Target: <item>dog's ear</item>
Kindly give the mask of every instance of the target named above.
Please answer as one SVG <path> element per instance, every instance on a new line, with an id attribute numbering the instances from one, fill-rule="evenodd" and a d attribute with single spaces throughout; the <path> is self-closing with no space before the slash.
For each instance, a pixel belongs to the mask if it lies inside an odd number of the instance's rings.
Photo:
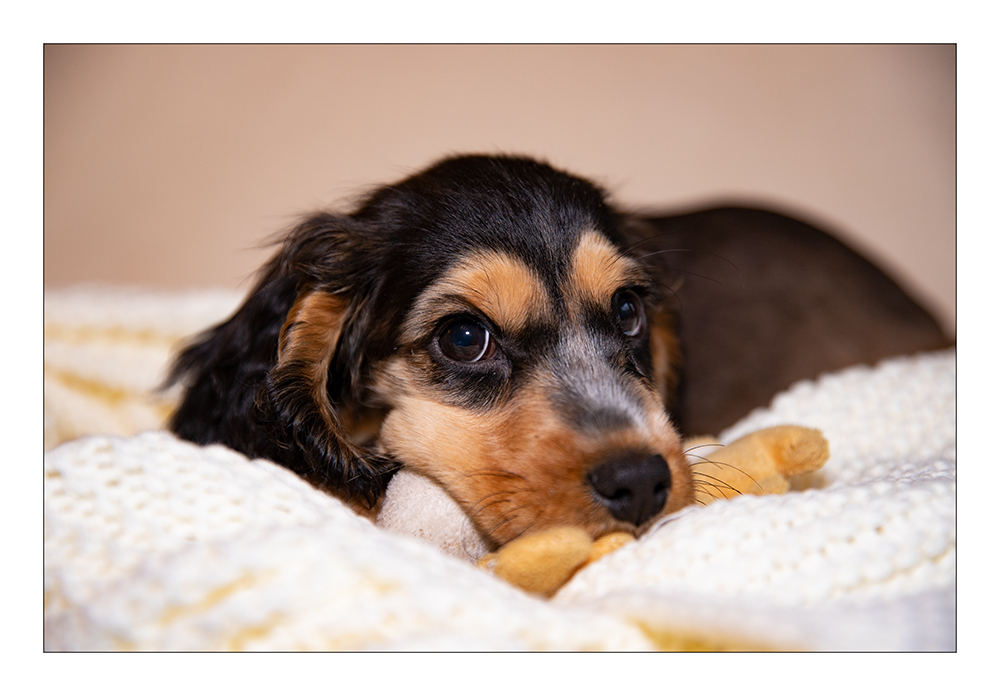
<path id="1" fill-rule="evenodd" d="M 183 398 L 169 420 L 169 428 L 181 437 L 199 444 L 222 443 L 251 457 L 273 457 L 268 438 L 256 414 L 259 390 L 276 360 L 278 338 L 287 313 L 296 297 L 296 279 L 282 272 L 273 259 L 243 304 L 229 320 L 197 336 L 176 358 L 164 388 L 180 383 L 184 388 Z"/>
<path id="2" fill-rule="evenodd" d="M 288 465 L 315 484 L 371 506 L 384 489 L 396 467 L 394 463 L 354 442 L 358 408 L 355 396 L 362 364 L 346 344 L 361 347 L 358 341 L 343 341 L 346 328 L 364 333 L 364 322 L 357 297 L 344 294 L 334 294 L 324 289 L 308 288 L 301 292 L 288 313 L 280 333 L 276 363 L 268 374 L 260 405 L 273 439 L 293 451 Z"/>
<path id="3" fill-rule="evenodd" d="M 251 457 L 265 457 L 286 466 L 318 486 L 368 506 L 374 505 L 397 466 L 392 462 L 353 443 L 343 414 L 351 408 L 367 348 L 357 337 L 366 335 L 365 318 L 372 315 L 369 260 L 358 259 L 358 250 L 372 247 L 356 241 L 367 237 L 352 218 L 320 214 L 302 223 L 284 238 L 280 252 L 269 262 L 245 303 L 231 319 L 203 335 L 179 355 L 167 384 L 183 382 L 188 390 L 170 422 L 171 429 L 183 438 L 202 444 L 223 443 Z M 349 328 L 355 338 L 344 340 Z"/>

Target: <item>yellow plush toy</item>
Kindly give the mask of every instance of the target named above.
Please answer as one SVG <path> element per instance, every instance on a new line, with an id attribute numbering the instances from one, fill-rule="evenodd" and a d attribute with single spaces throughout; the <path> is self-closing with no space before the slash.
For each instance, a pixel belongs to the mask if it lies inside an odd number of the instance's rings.
<path id="1" fill-rule="evenodd" d="M 729 498 L 743 494 L 763 495 L 786 493 L 790 488 L 793 477 L 814 472 L 821 468 L 829 456 L 828 444 L 820 431 L 792 425 L 781 425 L 751 433 L 723 447 L 704 437 L 685 441 L 685 449 L 692 463 L 697 503 L 704 504 L 720 498 Z"/>
<path id="2" fill-rule="evenodd" d="M 828 444 L 820 431 L 796 426 L 777 426 L 749 434 L 722 448 L 705 437 L 685 442 L 694 477 L 696 503 L 701 504 L 742 494 L 764 495 L 785 493 L 790 489 L 792 477 L 817 471 L 829 457 Z M 484 555 L 477 561 L 480 567 L 533 594 L 550 597 L 582 567 L 634 540 L 629 533 L 615 533 L 593 541 L 582 529 L 571 527 L 555 527 L 524 536 L 507 544 L 495 552 Z"/>

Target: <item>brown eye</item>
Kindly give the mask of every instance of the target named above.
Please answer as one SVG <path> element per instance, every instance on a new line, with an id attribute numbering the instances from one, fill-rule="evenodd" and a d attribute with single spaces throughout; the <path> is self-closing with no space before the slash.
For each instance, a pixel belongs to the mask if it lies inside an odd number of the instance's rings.
<path id="1" fill-rule="evenodd" d="M 625 291 L 618 294 L 615 303 L 615 312 L 619 327 L 626 336 L 634 337 L 640 334 L 644 329 L 645 319 L 641 302 L 633 291 Z"/>
<path id="2" fill-rule="evenodd" d="M 438 340 L 438 344 L 445 356 L 456 361 L 468 363 L 474 363 L 492 357 L 495 351 L 493 341 L 488 330 L 478 323 L 467 319 L 453 321 L 445 327 Z"/>

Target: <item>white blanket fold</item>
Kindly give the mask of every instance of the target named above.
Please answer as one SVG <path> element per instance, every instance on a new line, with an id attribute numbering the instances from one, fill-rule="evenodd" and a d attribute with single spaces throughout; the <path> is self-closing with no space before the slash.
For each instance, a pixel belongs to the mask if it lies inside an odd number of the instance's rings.
<path id="1" fill-rule="evenodd" d="M 84 330 L 86 321 L 66 311 L 67 295 L 46 296 L 46 431 L 51 446 L 85 430 L 97 434 L 57 445 L 45 457 L 45 645 L 47 650 L 384 649 L 427 650 L 641 650 L 693 645 L 828 650 L 953 650 L 955 646 L 955 353 L 950 351 L 889 360 L 875 368 L 857 367 L 794 386 L 720 436 L 724 443 L 769 424 L 794 423 L 821 429 L 830 442 L 831 458 L 814 488 L 780 496 L 746 497 L 683 510 L 643 538 L 581 571 L 550 601 L 537 600 L 422 542 L 385 532 L 271 462 L 252 461 L 223 447 L 196 447 L 159 430 L 130 436 L 129 428 L 155 426 L 159 405 L 105 429 L 93 416 L 96 402 L 115 415 L 161 378 L 167 348 L 146 357 L 132 383 L 107 391 L 94 341 L 104 341 L 120 365 L 123 339 L 133 348 L 173 332 L 124 332 L 122 318 L 90 320 L 103 330 Z M 213 312 L 229 311 L 230 301 L 213 296 Z"/>

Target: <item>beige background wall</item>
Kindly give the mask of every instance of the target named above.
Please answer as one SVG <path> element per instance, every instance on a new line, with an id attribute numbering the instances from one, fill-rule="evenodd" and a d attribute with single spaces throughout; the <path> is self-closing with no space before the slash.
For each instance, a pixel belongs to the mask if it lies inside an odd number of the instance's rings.
<path id="1" fill-rule="evenodd" d="M 259 243 L 306 211 L 340 203 L 370 185 L 400 177 L 449 152 L 503 150 L 537 155 L 605 184 L 623 205 L 668 208 L 722 200 L 770 203 L 830 225 L 848 240 L 877 258 L 953 329 L 955 314 L 956 53 L 953 46 L 46 46 L 45 51 L 45 287 L 95 281 L 162 287 L 247 287 L 247 279 L 268 255 Z"/>

